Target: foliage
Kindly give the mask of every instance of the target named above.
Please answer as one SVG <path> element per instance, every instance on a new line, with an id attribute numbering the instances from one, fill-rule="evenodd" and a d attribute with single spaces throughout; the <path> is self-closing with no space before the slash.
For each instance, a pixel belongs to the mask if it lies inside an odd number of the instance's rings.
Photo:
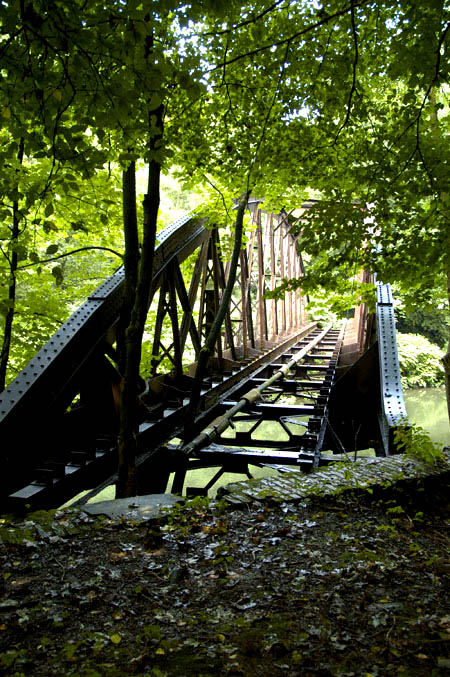
<path id="1" fill-rule="evenodd" d="M 338 267 L 331 271 L 327 269 L 324 275 L 319 271 L 320 263 L 316 260 L 309 263 L 306 274 L 299 279 L 286 279 L 273 291 L 267 291 L 264 297 L 281 299 L 286 292 L 301 289 L 303 294 L 308 295 L 308 303 L 306 308 L 308 315 L 315 319 L 325 318 L 338 319 L 348 317 L 349 311 L 364 302 L 373 313 L 375 302 L 375 289 L 372 283 L 358 281 L 356 275 L 349 271 L 345 274 L 345 266 Z M 328 257 L 324 256 L 320 258 L 326 263 Z"/>
<path id="2" fill-rule="evenodd" d="M 419 426 L 407 424 L 407 425 L 398 427 L 394 432 L 394 441 L 395 445 L 405 456 L 413 458 L 427 464 L 433 464 L 443 458 L 442 449 L 441 445 L 432 441 L 429 435 L 424 429 Z"/>
<path id="3" fill-rule="evenodd" d="M 442 352 L 439 347 L 432 343 L 424 337 L 419 335 L 405 334 L 397 334 L 399 359 L 403 386 L 412 388 L 417 387 L 429 387 L 442 385 L 444 378 L 444 369 L 442 363 Z"/>
<path id="4" fill-rule="evenodd" d="M 11 352 L 8 367 L 7 382 L 15 376 L 54 332 L 103 280 L 120 266 L 121 260 L 119 255 L 123 246 L 120 228 L 121 210 L 116 172 L 99 171 L 87 182 L 74 183 L 73 188 L 67 193 L 53 192 L 51 215 L 48 206 L 37 206 L 23 218 L 20 235 L 13 243 L 5 221 L 0 229 L 0 236 L 4 257 L 0 267 L 0 278 L 2 293 L 0 300 L 0 330 L 3 329 L 9 306 L 6 294 L 9 276 L 8 258 L 13 248 L 19 254 L 16 276 L 15 320 L 13 326 Z M 25 162 L 24 173 L 28 169 Z"/>
<path id="5" fill-rule="evenodd" d="M 405 308 L 396 306 L 395 313 L 397 330 L 403 334 L 418 334 L 423 336 L 442 350 L 447 346 L 450 329 L 450 325 L 448 309 L 446 306 L 430 309 L 418 307 L 408 312 Z"/>
<path id="6" fill-rule="evenodd" d="M 445 263 L 445 168 L 441 160 L 446 141 L 448 113 L 445 103 L 448 68 L 445 61 L 447 15 L 438 2 L 401 4 L 391 0 L 380 7 L 371 4 L 342 6 L 333 0 L 324 11 L 313 3 L 220 3 L 160 1 L 151 4 L 119 6 L 113 2 L 91 3 L 88 10 L 76 2 L 68 13 L 62 4 L 52 14 L 43 1 L 17 11 L 13 4 L 1 9 L 6 40 L 2 45 L 4 76 L 0 92 L 3 132 L 3 164 L 12 170 L 4 174 L 3 192 L 10 206 L 16 193 L 28 211 L 41 204 L 47 214 L 39 227 L 50 228 L 57 194 L 88 189 L 86 182 L 108 162 L 126 163 L 139 157 L 149 160 L 148 117 L 162 100 L 165 106 L 164 137 L 155 155 L 167 169 L 175 162 L 178 176 L 195 189 L 208 185 L 222 211 L 230 196 L 238 196 L 251 178 L 255 193 L 266 196 L 266 206 L 293 208 L 311 195 L 322 198 L 299 222 L 299 244 L 317 260 L 303 283 L 307 291 L 327 280 L 327 289 L 345 286 L 336 271 L 350 279 L 355 269 L 363 265 L 390 281 L 397 278 L 406 286 L 427 289 Z M 26 165 L 18 174 L 17 149 L 20 138 L 24 139 Z M 170 186 L 177 204 L 181 192 Z"/>

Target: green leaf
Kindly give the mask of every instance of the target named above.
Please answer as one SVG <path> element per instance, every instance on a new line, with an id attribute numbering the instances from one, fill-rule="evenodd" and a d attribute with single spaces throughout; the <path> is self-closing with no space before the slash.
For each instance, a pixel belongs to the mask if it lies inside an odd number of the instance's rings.
<path id="1" fill-rule="evenodd" d="M 0 315 L 6 316 L 10 309 L 14 304 L 13 300 L 7 299 L 2 299 L 4 300 L 0 300 Z"/>
<path id="2" fill-rule="evenodd" d="M 58 265 L 53 267 L 51 273 L 54 276 L 56 285 L 59 286 L 62 282 L 64 278 L 63 271 L 62 267 Z"/>
<path id="3" fill-rule="evenodd" d="M 54 221 L 53 221 L 49 219 L 46 219 L 43 225 L 44 231 L 47 232 L 47 233 L 51 231 L 56 232 L 58 231 L 58 228 L 54 222 Z"/>
<path id="4" fill-rule="evenodd" d="M 46 254 L 50 256 L 54 254 L 58 251 L 59 245 L 55 244 L 52 244 L 48 246 L 46 250 Z"/>
<path id="5" fill-rule="evenodd" d="M 148 105 L 150 111 L 156 110 L 161 104 L 162 100 L 161 96 L 157 93 L 153 93 L 151 97 Z"/>

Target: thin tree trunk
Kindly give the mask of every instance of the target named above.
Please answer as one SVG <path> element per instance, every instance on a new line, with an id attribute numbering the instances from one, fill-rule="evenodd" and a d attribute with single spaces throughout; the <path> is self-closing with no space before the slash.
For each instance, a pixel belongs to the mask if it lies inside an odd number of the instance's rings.
<path id="1" fill-rule="evenodd" d="M 430 94 L 430 125 L 433 136 L 439 141 L 442 141 L 442 135 L 439 123 L 437 101 L 436 92 L 436 88 L 432 87 Z M 444 368 L 444 372 L 448 417 L 450 423 L 450 335 L 446 354 L 442 359 Z M 447 297 L 449 304 L 449 313 L 450 311 L 450 237 L 448 233 L 445 242 L 445 271 L 447 283 Z M 449 206 L 449 196 L 448 192 L 440 190 L 442 186 L 438 185 L 438 189 L 439 199 L 443 204 L 444 209 Z"/>
<path id="2" fill-rule="evenodd" d="M 447 404 L 448 417 L 450 423 L 450 335 L 449 340 L 447 351 L 442 360 L 444 367 L 445 381 Z M 449 310 L 450 308 L 450 266 L 448 263 L 447 274 L 447 296 L 449 304 Z M 450 252 L 447 252 L 447 261 L 450 261 Z M 450 243 L 448 241 L 447 245 L 448 249 L 450 247 Z"/>
<path id="3" fill-rule="evenodd" d="M 124 262 L 125 278 L 124 291 L 121 312 L 117 334 L 117 345 L 119 369 L 122 374 L 125 367 L 125 330 L 129 325 L 135 300 L 138 278 L 139 248 L 136 203 L 136 188 L 135 163 L 134 160 L 123 174 L 122 184 L 123 188 L 123 218 L 124 240 Z"/>
<path id="4" fill-rule="evenodd" d="M 129 497 L 135 495 L 137 489 L 135 463 L 137 452 L 138 412 L 138 385 L 142 340 L 147 314 L 152 278 L 157 219 L 160 199 L 160 180 L 161 164 L 153 158 L 149 161 L 148 190 L 143 202 L 144 212 L 143 240 L 134 305 L 131 314 L 130 322 L 125 334 L 125 363 L 120 412 L 120 426 L 118 444 L 119 467 L 118 472 L 117 497 Z M 150 138 L 150 150 L 151 156 L 163 137 L 163 105 L 151 114 L 156 120 L 157 133 Z"/>
<path id="5" fill-rule="evenodd" d="M 20 233 L 19 224 L 19 204 L 17 199 L 13 203 L 13 220 L 11 232 L 11 255 L 9 260 L 10 268 L 9 274 L 10 278 L 8 293 L 8 300 L 9 306 L 6 314 L 0 361 L 0 392 L 4 391 L 6 384 L 6 377 L 11 346 L 12 330 L 15 312 L 16 290 L 16 274 L 18 263 L 18 257 L 15 245 L 16 245 Z M 22 165 L 24 153 L 24 140 L 22 137 L 19 142 L 18 159 Z"/>
<path id="6" fill-rule="evenodd" d="M 250 193 L 250 191 L 244 194 L 239 203 L 235 225 L 235 229 L 234 244 L 228 279 L 217 314 L 212 324 L 204 345 L 199 352 L 192 391 L 187 414 L 185 426 L 185 438 L 189 435 L 198 407 L 202 383 L 206 370 L 208 361 L 213 352 L 227 311 L 230 303 L 236 277 L 237 268 L 239 261 L 242 243 L 243 227 L 243 220 L 245 211 Z"/>

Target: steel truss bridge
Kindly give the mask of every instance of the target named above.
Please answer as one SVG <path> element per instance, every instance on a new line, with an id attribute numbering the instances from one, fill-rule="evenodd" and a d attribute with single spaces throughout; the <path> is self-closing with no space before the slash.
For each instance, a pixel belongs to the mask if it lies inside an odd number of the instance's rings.
<path id="1" fill-rule="evenodd" d="M 389 285 L 377 283 L 377 311 L 372 316 L 364 306 L 355 309 L 354 317 L 338 328 L 308 321 L 300 291 L 288 292 L 282 300 L 265 299 L 265 291 L 274 289 L 284 278 L 301 277 L 304 273 L 302 257 L 287 214 L 265 213 L 259 200 L 249 200 L 253 228 L 242 252 L 233 298 L 203 384 L 197 417 L 189 423 L 189 438 L 183 438 L 194 371 L 182 367 L 189 361 L 194 363 L 215 316 L 227 279 L 228 265 L 221 254 L 218 229 L 188 214 L 158 234 L 152 288 L 148 305 L 154 316 L 151 375 L 140 398 L 139 453 L 137 460 L 139 493 L 165 493 L 170 475 L 174 473 L 171 491 L 182 493 L 188 469 L 219 467 L 210 484 L 194 493 L 204 494 L 224 471 L 250 474 L 248 464 L 298 468 L 304 472 L 334 459 L 323 450 L 330 450 L 338 457 L 345 452 L 373 447 L 379 456 L 396 452 L 392 432 L 406 417 L 398 365 L 392 297 Z M 85 489 L 91 489 L 89 496 L 115 481 L 117 464 L 116 434 L 118 429 L 117 396 L 121 378 L 113 358 L 123 290 L 124 270 L 119 269 L 68 319 L 0 396 L 0 418 L 1 460 L 0 499 L 2 510 L 19 511 L 60 505 Z M 363 271 L 361 279 L 370 279 Z"/>

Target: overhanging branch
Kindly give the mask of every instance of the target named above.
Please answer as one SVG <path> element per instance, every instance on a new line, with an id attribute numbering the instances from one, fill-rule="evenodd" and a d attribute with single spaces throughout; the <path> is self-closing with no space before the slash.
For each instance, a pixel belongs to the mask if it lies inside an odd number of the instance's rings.
<path id="1" fill-rule="evenodd" d="M 80 248 L 59 255 L 54 257 L 37 261 L 32 263 L 23 265 L 18 267 L 18 270 L 20 270 L 47 263 L 56 261 L 58 260 L 81 252 L 93 250 L 99 250 L 108 252 L 115 255 L 121 259 L 123 259 L 123 255 L 116 251 L 112 249 L 107 247 L 97 246 L 88 246 Z"/>

